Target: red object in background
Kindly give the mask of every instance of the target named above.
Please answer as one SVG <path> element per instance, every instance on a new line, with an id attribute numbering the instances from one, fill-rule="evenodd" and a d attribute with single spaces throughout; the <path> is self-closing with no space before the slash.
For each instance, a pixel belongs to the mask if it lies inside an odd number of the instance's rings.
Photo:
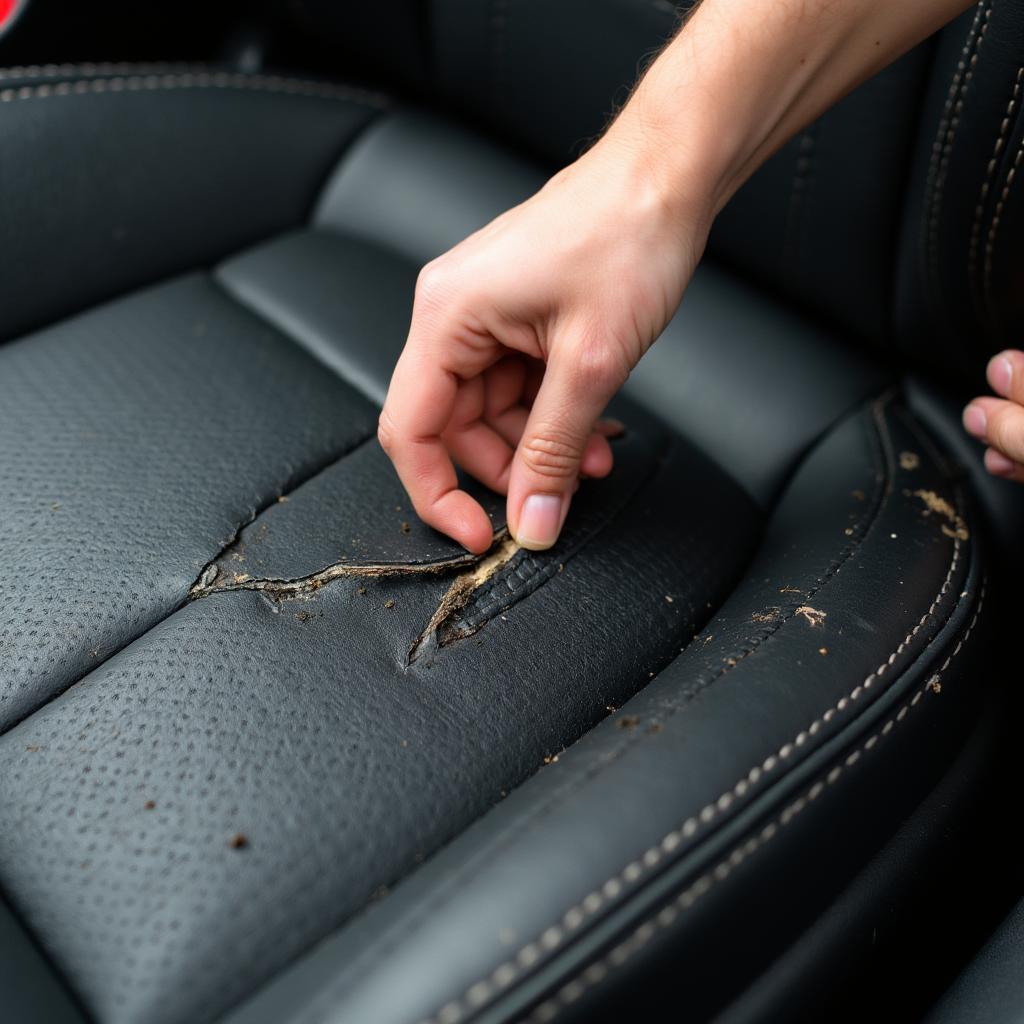
<path id="1" fill-rule="evenodd" d="M 18 0 L 0 0 L 0 30 L 2 30 L 15 11 L 18 4 Z"/>

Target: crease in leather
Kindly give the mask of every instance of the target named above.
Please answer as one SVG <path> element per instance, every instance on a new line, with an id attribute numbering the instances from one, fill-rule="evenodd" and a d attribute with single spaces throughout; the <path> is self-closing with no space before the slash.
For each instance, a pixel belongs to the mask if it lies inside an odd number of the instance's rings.
<path id="1" fill-rule="evenodd" d="M 462 867 L 439 883 L 425 900 L 408 915 L 389 927 L 379 942 L 368 945 L 363 955 L 377 961 L 384 959 L 422 921 L 429 918 L 437 907 L 447 902 L 452 892 L 458 892 L 464 882 L 486 868 L 527 826 L 552 814 L 563 800 L 598 776 L 628 752 L 632 747 L 654 735 L 648 731 L 623 731 L 620 741 L 609 749 L 601 752 L 589 763 L 550 792 L 547 797 L 516 817 L 490 842 L 465 861 Z M 864 416 L 864 432 L 875 469 L 872 496 L 855 528 L 859 534 L 841 557 L 843 562 L 857 551 L 877 521 L 892 490 L 888 464 L 883 459 L 883 448 L 877 437 L 878 421 Z M 657 721 L 662 724 L 684 709 L 699 690 L 685 694 L 684 701 L 671 706 Z M 891 401 L 896 392 L 889 390 L 872 403 L 874 408 Z M 765 640 L 790 619 L 777 622 L 769 631 L 762 631 Z M 727 665 L 725 670 L 705 684 L 710 685 L 726 675 L 736 665 Z M 808 591 L 807 600 L 828 581 L 824 579 L 818 587 Z M 825 571 L 830 577 L 836 574 L 831 567 Z M 349 969 L 354 970 L 360 961 L 355 961 Z M 349 971 L 338 982 L 343 985 Z M 310 1024 L 319 1017 L 310 1017 Z M 324 998 L 330 998 L 330 989 Z"/>

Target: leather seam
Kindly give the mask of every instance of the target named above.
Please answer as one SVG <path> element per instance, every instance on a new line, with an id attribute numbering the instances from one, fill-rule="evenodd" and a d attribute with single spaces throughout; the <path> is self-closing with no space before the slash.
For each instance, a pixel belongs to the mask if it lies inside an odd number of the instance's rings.
<path id="1" fill-rule="evenodd" d="M 73 81 L 16 86 L 0 89 L 0 104 L 22 100 L 55 98 L 76 95 L 93 95 L 202 89 L 217 89 L 264 92 L 338 101 L 357 102 L 367 106 L 382 109 L 389 105 L 387 98 L 371 91 L 342 85 L 286 76 L 196 69 L 189 71 L 126 75 L 109 78 L 104 77 L 84 78 Z"/>
<path id="2" fill-rule="evenodd" d="M 206 69 L 209 65 L 199 62 L 176 62 L 166 61 L 144 62 L 102 62 L 89 61 L 77 63 L 55 63 L 24 65 L 15 65 L 0 69 L 0 82 L 15 80 L 72 77 L 81 76 L 85 77 L 131 75 L 176 72 L 183 72 Z"/>
<path id="3" fill-rule="evenodd" d="M 1008 199 L 1019 168 L 1024 157 L 1024 136 L 1023 134 L 1012 162 L 1008 167 L 1003 188 L 994 209 L 984 249 L 983 276 L 983 296 L 990 323 L 998 328 L 998 315 L 993 299 L 992 287 L 993 259 L 996 240 L 1006 203 Z M 1019 87 L 1024 68 L 1018 69 L 1017 86 Z"/>
<path id="4" fill-rule="evenodd" d="M 939 254 L 938 238 L 944 189 L 950 160 L 957 136 L 964 97 L 972 79 L 980 48 L 987 30 L 992 12 L 992 0 L 982 0 L 978 5 L 951 81 L 931 152 L 925 190 L 925 213 L 922 235 L 925 278 L 933 299 L 939 299 L 935 306 L 941 306 L 942 301 L 937 289 Z"/>
<path id="5" fill-rule="evenodd" d="M 1024 67 L 1020 67 L 1017 71 L 1009 100 L 1000 125 L 990 158 L 987 163 L 985 174 L 979 193 L 973 217 L 969 241 L 968 260 L 968 274 L 971 284 L 975 284 L 977 273 L 977 260 L 981 234 L 984 209 L 1001 155 L 1005 146 L 1010 127 L 1013 122 L 1024 76 Z"/>
<path id="6" fill-rule="evenodd" d="M 778 816 L 755 835 L 736 845 L 730 853 L 688 886 L 667 905 L 650 917 L 605 956 L 591 964 L 560 988 L 553 998 L 544 1001 L 527 1018 L 521 1018 L 521 1024 L 546 1024 L 590 989 L 599 984 L 615 968 L 625 963 L 660 932 L 672 926 L 679 917 L 718 883 L 723 883 L 737 867 L 766 845 L 792 821 L 851 769 L 917 707 L 927 694 L 939 694 L 943 675 L 965 645 L 974 629 L 983 608 L 986 594 L 986 584 L 983 580 L 977 606 L 969 624 L 941 665 L 869 738 L 844 757 L 838 760 L 795 800 L 786 806 Z M 459 1018 L 438 1019 L 438 1024 L 455 1024 Z"/>
<path id="7" fill-rule="evenodd" d="M 425 1019 L 421 1024 L 457 1024 L 517 978 L 562 944 L 567 936 L 657 865 L 684 841 L 691 839 L 784 762 L 835 717 L 860 700 L 891 667 L 924 626 L 949 591 L 961 554 L 961 541 L 954 537 L 953 554 L 945 578 L 928 609 L 890 655 L 859 684 L 776 752 L 754 767 L 731 788 L 689 818 L 562 915 L 558 923 L 552 924 L 482 979 L 467 988 L 461 997 L 447 1004 L 433 1016 Z M 870 524 L 846 556 L 851 557 L 878 521 L 891 493 L 891 447 L 881 410 L 888 400 L 885 396 L 873 403 L 876 427 L 886 439 L 887 473 L 885 495 L 875 510 Z M 819 585 L 808 592 L 808 599 L 820 590 L 845 562 L 845 557 Z M 711 685 L 736 665 L 728 665 L 704 685 Z M 675 705 L 661 720 L 671 717 L 686 705 Z M 775 627 L 772 634 L 794 617 L 795 611 Z M 602 770 L 614 757 L 598 766 Z"/>

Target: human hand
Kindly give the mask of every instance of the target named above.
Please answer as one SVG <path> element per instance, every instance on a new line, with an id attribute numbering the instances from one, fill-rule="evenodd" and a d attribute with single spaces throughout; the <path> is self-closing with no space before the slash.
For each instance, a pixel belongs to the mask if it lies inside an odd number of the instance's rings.
<path id="1" fill-rule="evenodd" d="M 988 445 L 984 458 L 986 468 L 993 475 L 1024 483 L 1024 352 L 1007 350 L 992 358 L 987 366 L 987 379 L 992 388 L 1000 398 L 980 397 L 972 401 L 964 411 L 963 420 L 965 428 L 970 434 Z"/>
<path id="2" fill-rule="evenodd" d="M 705 243 L 709 217 L 692 211 L 635 161 L 636 148 L 608 135 L 594 149 L 550 180 L 535 196 L 501 216 L 425 267 L 418 278 L 410 335 L 395 370 L 380 419 L 379 436 L 421 518 L 474 552 L 485 551 L 492 541 L 492 525 L 480 505 L 458 486 L 453 461 L 493 490 L 507 495 L 509 530 L 522 547 L 550 548 L 559 534 L 580 476 L 604 477 L 613 467 L 608 437 L 617 428 L 600 418 L 606 405 L 675 311 Z"/>

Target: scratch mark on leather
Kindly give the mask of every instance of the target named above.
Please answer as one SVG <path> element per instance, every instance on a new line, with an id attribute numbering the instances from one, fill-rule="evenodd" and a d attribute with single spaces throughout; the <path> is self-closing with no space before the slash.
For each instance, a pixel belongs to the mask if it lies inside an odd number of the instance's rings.
<path id="1" fill-rule="evenodd" d="M 230 574 L 222 572 L 216 562 L 209 563 L 189 592 L 189 600 L 202 598 L 214 593 L 247 590 L 259 591 L 276 601 L 307 597 L 335 580 L 343 578 L 372 578 L 415 575 L 434 575 L 470 567 L 476 568 L 459 579 L 472 578 L 479 569 L 491 561 L 497 552 L 504 550 L 510 539 L 503 530 L 495 539 L 497 547 L 482 555 L 465 553 L 431 562 L 421 563 L 395 562 L 369 563 L 336 562 L 310 575 L 294 578 L 252 577 L 246 574 Z"/>

